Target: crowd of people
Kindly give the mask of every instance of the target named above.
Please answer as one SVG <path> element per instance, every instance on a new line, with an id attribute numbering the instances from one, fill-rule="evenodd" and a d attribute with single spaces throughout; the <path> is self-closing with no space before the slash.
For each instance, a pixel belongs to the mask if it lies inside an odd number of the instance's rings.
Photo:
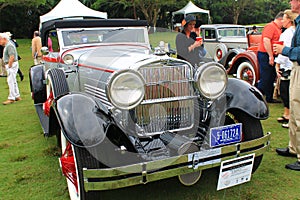
<path id="1" fill-rule="evenodd" d="M 22 58 L 18 54 L 17 50 L 18 44 L 12 37 L 12 34 L 9 32 L 0 33 L 0 60 L 1 70 L 0 77 L 7 77 L 7 81 L 9 89 L 9 93 L 8 97 L 6 101 L 2 102 L 3 105 L 8 105 L 21 100 L 17 79 L 17 73 L 19 76 L 21 81 L 23 81 L 24 77 L 19 65 L 19 60 Z M 41 38 L 39 36 L 39 32 L 35 31 L 33 35 L 32 44 L 31 48 L 32 52 L 33 61 L 34 65 L 40 64 L 42 60 L 41 58 L 42 56 L 41 50 L 42 46 Z M 52 51 L 52 43 L 51 39 L 47 41 L 51 46 Z"/>

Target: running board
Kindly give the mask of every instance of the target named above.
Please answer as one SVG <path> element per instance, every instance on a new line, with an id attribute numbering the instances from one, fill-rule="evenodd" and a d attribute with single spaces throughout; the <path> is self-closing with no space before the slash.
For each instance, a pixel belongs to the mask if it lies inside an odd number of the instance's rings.
<path id="1" fill-rule="evenodd" d="M 35 104 L 36 111 L 39 117 L 39 119 L 43 129 L 44 135 L 48 135 L 49 131 L 49 117 L 44 114 L 43 108 L 43 104 L 42 103 L 40 104 Z"/>

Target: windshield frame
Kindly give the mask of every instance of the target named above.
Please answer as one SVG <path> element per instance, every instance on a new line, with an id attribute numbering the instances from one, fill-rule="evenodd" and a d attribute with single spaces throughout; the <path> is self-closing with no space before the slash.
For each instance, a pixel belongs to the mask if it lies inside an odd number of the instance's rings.
<path id="1" fill-rule="evenodd" d="M 61 49 L 66 49 L 79 47 L 84 46 L 94 46 L 106 44 L 139 44 L 145 46 L 150 46 L 150 44 L 147 29 L 144 27 L 106 27 L 86 28 L 61 28 L 57 29 L 57 33 L 59 45 Z M 111 39 L 104 39 L 104 35 L 105 36 Z M 118 33 L 112 34 L 115 30 Z M 88 38 L 93 38 L 89 42 Z M 79 36 L 82 36 L 80 40 L 79 41 Z M 133 37 L 135 33 L 136 37 Z M 69 43 L 66 41 L 69 40 Z M 124 37 L 119 37 L 122 36 Z"/>

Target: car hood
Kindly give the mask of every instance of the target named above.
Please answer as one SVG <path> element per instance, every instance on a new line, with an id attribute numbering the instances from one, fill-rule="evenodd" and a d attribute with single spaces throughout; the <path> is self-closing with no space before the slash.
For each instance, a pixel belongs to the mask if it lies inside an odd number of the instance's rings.
<path id="1" fill-rule="evenodd" d="M 136 45 L 110 45 L 106 46 L 101 46 L 96 48 L 92 48 L 81 55 L 78 60 L 78 64 L 95 68 L 99 67 L 100 68 L 105 68 L 113 70 L 125 69 L 129 68 L 137 63 L 151 58 L 153 56 L 150 52 L 152 51 L 148 47 L 144 46 Z"/>

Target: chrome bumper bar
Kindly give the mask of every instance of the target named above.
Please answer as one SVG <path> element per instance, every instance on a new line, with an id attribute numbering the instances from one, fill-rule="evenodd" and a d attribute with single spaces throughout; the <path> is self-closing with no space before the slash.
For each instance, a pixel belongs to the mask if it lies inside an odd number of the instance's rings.
<path id="1" fill-rule="evenodd" d="M 141 184 L 143 184 L 180 175 L 193 172 L 220 166 L 222 161 L 253 153 L 255 153 L 256 157 L 261 155 L 269 149 L 271 133 L 268 133 L 260 138 L 251 141 L 243 142 L 221 147 L 192 153 L 169 158 L 155 161 L 146 162 L 114 168 L 98 169 L 88 169 L 84 168 L 83 171 L 84 187 L 86 191 L 103 190 L 107 190 L 121 188 Z"/>

